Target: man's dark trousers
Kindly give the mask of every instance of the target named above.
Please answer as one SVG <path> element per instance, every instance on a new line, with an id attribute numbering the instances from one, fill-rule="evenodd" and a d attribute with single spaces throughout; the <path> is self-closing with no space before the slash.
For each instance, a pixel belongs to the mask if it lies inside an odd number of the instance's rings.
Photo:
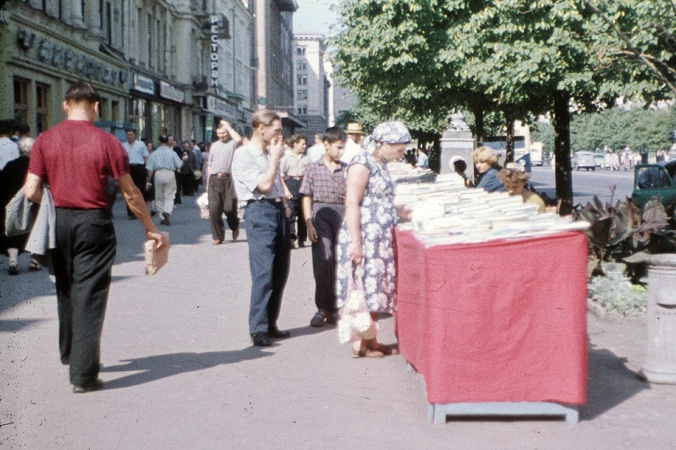
<path id="1" fill-rule="evenodd" d="M 265 201 L 258 201 L 248 203 L 245 211 L 244 219 L 249 249 L 249 259 L 252 282 L 249 320 L 250 334 L 277 331 L 277 321 L 280 312 L 283 293 L 289 272 L 290 254 L 290 245 L 287 219 L 283 202 L 273 203 Z"/>
<path id="2" fill-rule="evenodd" d="M 85 385 L 96 381 L 99 373 L 101 337 L 111 278 L 111 269 L 116 255 L 116 240 L 114 227 L 108 209 L 92 209 L 88 210 L 61 208 L 56 208 L 56 248 L 52 252 L 56 281 L 59 324 L 59 343 L 62 363 L 70 365 L 70 382 L 75 385 Z"/>
<path id="3" fill-rule="evenodd" d="M 213 239 L 223 241 L 225 236 L 225 229 L 222 217 L 223 213 L 225 213 L 228 226 L 232 231 L 239 229 L 239 219 L 237 213 L 237 200 L 231 175 L 223 173 L 210 175 L 209 179 L 208 198 L 208 205 L 210 216 L 210 223 Z"/>
<path id="4" fill-rule="evenodd" d="M 313 224 L 318 236 L 318 241 L 312 244 L 312 250 L 313 272 L 315 280 L 315 302 L 318 310 L 323 310 L 330 313 L 336 309 L 336 256 L 335 252 L 340 230 L 345 214 L 345 206 L 341 204 L 315 203 L 313 207 Z"/>
<path id="5" fill-rule="evenodd" d="M 144 164 L 134 164 L 130 166 L 130 175 L 134 183 L 141 193 L 142 193 L 144 200 L 148 201 L 146 189 L 147 172 Z M 127 213 L 129 217 L 133 216 L 133 213 L 127 204 Z"/>

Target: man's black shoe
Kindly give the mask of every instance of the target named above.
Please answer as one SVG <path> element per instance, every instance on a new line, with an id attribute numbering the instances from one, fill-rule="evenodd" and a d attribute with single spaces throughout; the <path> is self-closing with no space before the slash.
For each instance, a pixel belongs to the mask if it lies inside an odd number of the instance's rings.
<path id="1" fill-rule="evenodd" d="M 85 393 L 95 391 L 101 389 L 103 386 L 103 382 L 101 379 L 97 379 L 97 380 L 91 383 L 86 384 L 82 385 L 73 385 L 73 393 Z"/>
<path id="2" fill-rule="evenodd" d="M 253 333 L 251 336 L 254 347 L 255 346 L 265 347 L 270 346 L 273 344 L 268 334 L 269 333 L 260 332 L 258 333 Z"/>
<path id="3" fill-rule="evenodd" d="M 289 331 L 285 331 L 276 329 L 273 329 L 268 331 L 268 336 L 273 339 L 283 339 L 291 337 L 291 333 Z"/>

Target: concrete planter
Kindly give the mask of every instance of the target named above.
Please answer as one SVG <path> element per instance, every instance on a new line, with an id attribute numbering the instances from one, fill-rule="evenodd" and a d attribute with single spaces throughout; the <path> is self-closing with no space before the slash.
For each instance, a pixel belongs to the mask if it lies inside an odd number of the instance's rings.
<path id="1" fill-rule="evenodd" d="M 647 322 L 648 339 L 645 359 L 639 375 L 642 379 L 652 383 L 676 384 L 676 254 L 658 254 L 656 255 L 642 255 L 641 259 L 648 264 L 648 299 Z"/>

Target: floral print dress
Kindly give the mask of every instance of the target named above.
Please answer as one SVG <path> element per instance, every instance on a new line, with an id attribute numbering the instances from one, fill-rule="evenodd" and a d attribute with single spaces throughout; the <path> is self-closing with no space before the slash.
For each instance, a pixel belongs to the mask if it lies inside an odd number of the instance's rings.
<path id="1" fill-rule="evenodd" d="M 363 256 L 362 261 L 362 273 L 364 289 L 369 311 L 390 313 L 394 310 L 395 290 L 395 270 L 392 240 L 392 230 L 397 220 L 396 208 L 394 204 L 395 184 L 392 180 L 385 165 L 378 163 L 369 153 L 361 152 L 352 159 L 350 166 L 357 164 L 364 165 L 369 171 L 369 178 L 360 207 Z M 336 288 L 338 307 L 342 307 L 346 302 L 353 264 L 348 255 L 348 250 L 351 240 L 347 225 L 344 220 L 340 231 L 336 255 L 337 261 L 337 275 Z"/>

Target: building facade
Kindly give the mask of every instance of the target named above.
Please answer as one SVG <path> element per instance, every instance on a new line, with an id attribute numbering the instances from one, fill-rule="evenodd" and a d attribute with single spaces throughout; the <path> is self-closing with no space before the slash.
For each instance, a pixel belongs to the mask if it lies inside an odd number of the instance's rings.
<path id="1" fill-rule="evenodd" d="M 256 18 L 254 44 L 256 51 L 256 84 L 255 88 L 257 109 L 271 109 L 281 116 L 284 136 L 288 137 L 300 128 L 304 128 L 305 124 L 294 115 L 293 49 L 293 14 L 298 8 L 296 0 L 254 0 Z"/>
<path id="2" fill-rule="evenodd" d="M 323 132 L 328 127 L 329 103 L 329 82 L 324 72 L 325 57 L 324 36 L 316 34 L 297 34 L 294 38 L 294 108 L 297 115 L 306 125 L 303 131 L 311 143 L 315 134 Z"/>
<path id="3" fill-rule="evenodd" d="M 101 91 L 102 99 L 98 125 L 122 138 L 126 127 L 136 128 L 139 136 L 156 142 L 158 134 L 169 133 L 180 139 L 210 140 L 215 122 L 221 118 L 227 119 L 241 132 L 247 133 L 255 104 L 253 50 L 254 20 L 253 0 L 109 0 L 89 1 L 67 0 L 16 0 L 5 5 L 4 21 L 0 22 L 0 118 L 10 118 L 29 125 L 34 136 L 66 118 L 60 104 L 68 87 L 75 80 L 89 81 Z"/>
<path id="4" fill-rule="evenodd" d="M 329 104 L 328 108 L 329 112 L 328 117 L 329 125 L 332 126 L 336 124 L 344 113 L 350 112 L 355 107 L 356 99 L 350 90 L 340 85 L 340 84 L 337 80 L 333 78 L 333 67 L 330 61 L 325 61 L 325 70 L 329 84 L 329 91 L 328 98 Z"/>

